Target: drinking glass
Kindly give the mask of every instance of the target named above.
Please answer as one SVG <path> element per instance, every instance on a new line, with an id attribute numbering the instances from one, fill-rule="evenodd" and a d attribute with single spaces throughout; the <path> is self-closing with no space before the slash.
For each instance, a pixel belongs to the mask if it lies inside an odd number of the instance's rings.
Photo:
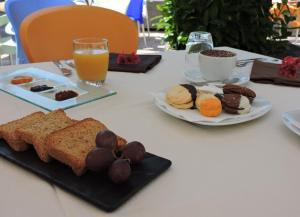
<path id="1" fill-rule="evenodd" d="M 200 74 L 199 61 L 198 62 L 199 53 L 204 50 L 213 49 L 213 42 L 211 34 L 208 32 L 199 31 L 195 32 L 191 32 L 189 35 L 188 42 L 187 40 L 186 48 L 185 63 L 187 71 L 194 74 Z"/>
<path id="2" fill-rule="evenodd" d="M 88 84 L 99 87 L 104 85 L 107 73 L 109 60 L 108 41 L 107 39 L 99 38 L 85 38 L 75 39 L 73 42 L 74 51 L 73 53 L 73 57 L 77 73 L 79 79 Z"/>

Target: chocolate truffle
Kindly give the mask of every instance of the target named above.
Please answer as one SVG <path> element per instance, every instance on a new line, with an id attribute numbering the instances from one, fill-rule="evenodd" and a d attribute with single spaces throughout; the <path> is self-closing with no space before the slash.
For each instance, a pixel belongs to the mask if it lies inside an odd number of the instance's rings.
<path id="1" fill-rule="evenodd" d="M 92 171 L 103 171 L 110 167 L 110 166 L 114 161 L 115 159 L 111 149 L 104 148 L 95 148 L 89 152 L 86 158 L 86 168 Z"/>
<path id="2" fill-rule="evenodd" d="M 128 180 L 131 174 L 131 168 L 129 164 L 128 160 L 123 159 L 119 159 L 115 161 L 114 161 L 109 170 L 108 174 L 111 180 L 116 184 L 120 184 Z"/>

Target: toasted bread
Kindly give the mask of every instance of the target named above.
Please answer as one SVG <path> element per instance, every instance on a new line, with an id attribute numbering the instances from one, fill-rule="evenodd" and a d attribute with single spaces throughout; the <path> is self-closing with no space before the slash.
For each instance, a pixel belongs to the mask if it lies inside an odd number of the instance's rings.
<path id="1" fill-rule="evenodd" d="M 12 121 L 2 125 L 0 125 L 0 138 L 3 138 L 13 150 L 18 151 L 23 151 L 27 149 L 28 149 L 28 144 L 19 138 L 19 137 L 16 132 L 18 128 L 22 127 L 23 128 L 27 128 L 27 126 L 29 126 L 42 120 L 45 115 L 43 112 L 35 112 L 20 119 Z"/>
<path id="2" fill-rule="evenodd" d="M 65 112 L 61 109 L 60 109 L 49 113 L 44 116 L 42 120 L 37 123 L 32 124 L 31 126 L 21 127 L 17 129 L 17 135 L 25 142 L 33 145 L 40 159 L 45 162 L 49 162 L 51 159 L 48 153 L 46 146 L 45 140 L 47 136 L 48 135 L 53 132 L 57 130 L 59 130 L 68 126 L 76 122 L 77 121 L 73 120 L 66 116 Z"/>
<path id="3" fill-rule="evenodd" d="M 90 118 L 86 118 L 70 126 L 60 130 L 54 132 L 47 136 L 46 141 L 46 145 L 48 149 L 49 154 L 55 159 L 71 167 L 75 174 L 79 176 L 85 172 L 86 166 L 85 160 L 88 153 L 96 146 L 95 139 L 98 132 L 102 130 L 107 129 L 105 125 L 98 121 L 94 119 Z M 118 136 L 118 145 L 126 144 L 126 140 Z"/>

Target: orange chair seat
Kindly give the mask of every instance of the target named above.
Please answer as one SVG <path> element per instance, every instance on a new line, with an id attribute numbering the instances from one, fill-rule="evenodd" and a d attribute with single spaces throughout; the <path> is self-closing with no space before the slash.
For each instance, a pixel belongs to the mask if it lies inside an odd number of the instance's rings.
<path id="1" fill-rule="evenodd" d="M 300 27 L 300 22 L 297 20 L 296 20 L 289 22 L 288 25 L 289 28 L 295 28 Z"/>

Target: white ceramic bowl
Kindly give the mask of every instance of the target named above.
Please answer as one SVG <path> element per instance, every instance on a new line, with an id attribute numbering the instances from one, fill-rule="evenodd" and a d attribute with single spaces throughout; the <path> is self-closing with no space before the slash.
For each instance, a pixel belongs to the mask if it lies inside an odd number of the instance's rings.
<path id="1" fill-rule="evenodd" d="M 223 81 L 231 77 L 233 73 L 234 67 L 235 69 L 237 59 L 237 55 L 233 52 L 225 51 L 223 51 L 228 53 L 228 52 L 233 54 L 233 56 L 216 56 L 206 55 L 202 53 L 206 51 L 203 51 L 199 53 L 199 64 L 200 70 L 204 79 L 208 81 Z M 218 52 L 222 50 L 210 50 L 212 51 L 216 51 Z"/>

